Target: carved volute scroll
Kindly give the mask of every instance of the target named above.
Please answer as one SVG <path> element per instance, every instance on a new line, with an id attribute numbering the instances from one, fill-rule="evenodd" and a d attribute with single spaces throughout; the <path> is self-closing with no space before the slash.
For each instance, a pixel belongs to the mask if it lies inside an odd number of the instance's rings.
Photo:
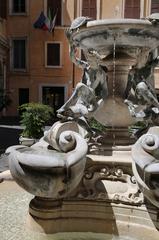
<path id="1" fill-rule="evenodd" d="M 159 207 L 159 127 L 153 127 L 149 129 L 148 133 L 140 137 L 139 139 L 133 147 L 132 149 L 133 165 L 132 163 L 133 168 L 133 172 L 137 182 L 141 190 L 147 199 L 154 205 L 158 207 Z"/>

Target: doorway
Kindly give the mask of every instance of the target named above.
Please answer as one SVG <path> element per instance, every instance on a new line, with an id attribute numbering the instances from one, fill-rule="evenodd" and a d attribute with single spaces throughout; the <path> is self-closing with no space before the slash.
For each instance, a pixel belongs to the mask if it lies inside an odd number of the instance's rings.
<path id="1" fill-rule="evenodd" d="M 48 86 L 44 86 L 43 88 L 42 86 L 42 103 L 48 105 L 52 107 L 55 115 L 56 115 L 56 111 L 64 104 L 64 100 L 65 88 L 63 87 Z"/>

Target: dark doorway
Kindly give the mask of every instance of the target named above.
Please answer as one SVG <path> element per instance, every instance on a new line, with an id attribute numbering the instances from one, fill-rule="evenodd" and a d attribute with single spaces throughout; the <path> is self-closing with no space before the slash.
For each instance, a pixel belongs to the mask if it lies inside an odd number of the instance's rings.
<path id="1" fill-rule="evenodd" d="M 59 87 L 45 86 L 47 87 L 42 87 L 42 100 L 43 104 L 50 105 L 53 109 L 56 116 L 56 112 L 64 103 L 64 87 Z"/>

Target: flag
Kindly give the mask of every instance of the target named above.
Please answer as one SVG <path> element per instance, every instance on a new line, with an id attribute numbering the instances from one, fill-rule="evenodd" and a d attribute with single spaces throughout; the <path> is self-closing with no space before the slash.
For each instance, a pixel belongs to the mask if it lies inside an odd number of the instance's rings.
<path id="1" fill-rule="evenodd" d="M 35 29 L 36 28 L 42 29 L 45 23 L 45 20 L 46 18 L 43 12 L 42 11 L 40 15 L 33 25 Z"/>
<path id="2" fill-rule="evenodd" d="M 49 18 L 45 16 L 43 12 L 42 11 L 40 15 L 33 25 L 35 29 L 36 28 L 41 29 L 45 30 L 45 31 L 50 29 L 50 22 Z"/>
<path id="3" fill-rule="evenodd" d="M 58 9 L 57 9 L 55 14 L 52 20 L 51 13 L 50 9 L 49 8 L 48 17 L 45 16 L 43 10 L 40 14 L 40 15 L 33 25 L 35 29 L 36 28 L 41 29 L 46 31 L 53 32 L 54 32 L 55 25 L 56 23 L 56 19 L 58 11 Z"/>
<path id="4" fill-rule="evenodd" d="M 51 23 L 48 17 L 46 17 L 43 28 L 42 29 L 47 31 L 48 30 L 49 32 L 50 27 L 50 23 Z"/>
<path id="5" fill-rule="evenodd" d="M 59 9 L 57 9 L 55 14 L 50 25 L 49 33 L 50 32 L 54 32 L 54 28 L 55 28 L 56 21 L 58 10 Z"/>
<path id="6" fill-rule="evenodd" d="M 48 18 L 50 21 L 51 24 L 52 18 L 51 9 L 49 7 L 48 14 Z"/>

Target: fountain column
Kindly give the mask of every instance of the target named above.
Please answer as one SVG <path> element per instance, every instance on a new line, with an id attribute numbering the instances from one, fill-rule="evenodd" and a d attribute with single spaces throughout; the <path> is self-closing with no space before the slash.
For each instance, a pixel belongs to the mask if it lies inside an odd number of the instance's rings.
<path id="1" fill-rule="evenodd" d="M 136 59 L 135 59 L 128 55 L 123 52 L 119 52 L 121 53 L 116 54 L 116 58 L 113 61 L 113 56 L 108 56 L 103 63 L 107 66 L 108 70 L 108 97 L 106 100 L 99 108 L 96 112 L 95 115 L 96 120 L 108 127 L 110 127 L 109 134 L 108 132 L 109 137 L 105 139 L 105 144 L 120 145 L 128 145 L 133 143 L 134 139 L 130 139 L 128 131 L 128 126 L 130 126 L 134 121 L 130 115 L 127 105 L 124 102 L 125 99 L 124 96 L 127 84 L 128 78 L 129 69 L 136 63 Z"/>

